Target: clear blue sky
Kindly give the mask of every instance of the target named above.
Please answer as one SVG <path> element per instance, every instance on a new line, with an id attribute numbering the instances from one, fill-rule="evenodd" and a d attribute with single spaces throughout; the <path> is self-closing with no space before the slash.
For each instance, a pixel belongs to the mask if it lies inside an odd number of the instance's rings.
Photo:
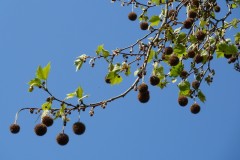
<path id="1" fill-rule="evenodd" d="M 76 57 L 84 53 L 93 55 L 97 45 L 104 43 L 106 48 L 110 50 L 128 45 L 146 33 L 139 30 L 138 22 L 131 22 L 127 19 L 127 15 L 131 11 L 131 7 L 121 7 L 119 3 L 113 4 L 106 0 L 105 1 L 53 0 L 0 0 L 0 28 L 1 80 L 0 159 L 5 160 L 14 160 L 18 159 L 31 160 L 54 159 L 115 160 L 160 160 L 240 160 L 240 149 L 240 111 L 239 90 L 240 74 L 233 70 L 233 65 L 228 65 L 225 58 L 213 63 L 216 73 L 212 86 L 203 85 L 202 89 L 208 98 L 205 104 L 200 103 L 202 110 L 198 115 L 191 114 L 188 107 L 193 101 L 185 108 L 179 107 L 177 100 L 178 95 L 176 83 L 163 90 L 150 86 L 151 100 L 146 104 L 140 104 L 137 99 L 137 92 L 132 92 L 123 99 L 113 102 L 104 110 L 98 108 L 94 117 L 90 117 L 86 111 L 81 118 L 88 128 L 83 136 L 75 136 L 71 131 L 71 124 L 77 120 L 77 114 L 71 115 L 71 123 L 66 127 L 66 132 L 70 137 L 70 143 L 62 148 L 56 143 L 55 138 L 61 129 L 61 123 L 59 119 L 44 137 L 37 137 L 32 130 L 39 121 L 36 115 L 31 115 L 27 112 L 21 112 L 19 122 L 22 131 L 16 135 L 9 134 L 9 126 L 14 120 L 15 113 L 22 107 L 40 106 L 45 100 L 48 95 L 36 89 L 32 94 L 27 92 L 28 87 L 27 82 L 34 77 L 35 71 L 38 65 L 45 65 L 50 61 L 52 65 L 49 81 L 49 88 L 58 98 L 64 98 L 66 93 L 73 91 L 77 86 L 81 85 L 86 93 L 91 95 L 88 101 L 97 101 L 120 93 L 125 90 L 132 81 L 133 77 L 125 79 L 121 86 L 111 87 L 104 83 L 104 76 L 107 72 L 105 61 L 98 61 L 95 66 L 100 69 L 92 69 L 87 65 L 79 72 L 75 72 L 73 62 Z M 236 33 L 232 31 L 229 35 Z"/>

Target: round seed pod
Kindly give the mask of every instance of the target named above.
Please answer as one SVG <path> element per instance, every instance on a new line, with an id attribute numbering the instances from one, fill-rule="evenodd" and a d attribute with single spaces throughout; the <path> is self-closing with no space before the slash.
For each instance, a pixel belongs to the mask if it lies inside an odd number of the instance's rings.
<path id="1" fill-rule="evenodd" d="M 188 15 L 189 18 L 193 18 L 193 19 L 197 17 L 197 12 L 194 10 L 189 10 Z"/>
<path id="2" fill-rule="evenodd" d="M 206 35 L 203 31 L 199 30 L 201 31 L 197 31 L 196 34 L 196 36 L 197 40 L 202 41 L 203 41 Z"/>
<path id="3" fill-rule="evenodd" d="M 20 126 L 17 124 L 11 124 L 10 127 L 10 132 L 14 134 L 15 134 L 19 133 L 20 129 Z"/>
<path id="4" fill-rule="evenodd" d="M 67 134 L 63 133 L 59 133 L 56 138 L 57 143 L 62 146 L 65 145 L 69 142 L 69 138 Z"/>
<path id="5" fill-rule="evenodd" d="M 54 121 L 52 117 L 48 116 L 44 116 L 42 119 L 42 123 L 46 125 L 48 127 L 52 126 Z"/>
<path id="6" fill-rule="evenodd" d="M 134 12 L 130 12 L 128 15 L 129 20 L 134 21 L 137 19 L 137 14 Z"/>
<path id="7" fill-rule="evenodd" d="M 141 22 L 140 25 L 141 30 L 147 30 L 149 25 L 147 22 Z"/>
<path id="8" fill-rule="evenodd" d="M 150 79 L 150 84 L 154 86 L 158 85 L 160 81 L 159 77 L 155 76 L 151 76 Z"/>
<path id="9" fill-rule="evenodd" d="M 168 61 L 171 67 L 172 66 L 176 66 L 179 62 L 179 58 L 174 54 L 172 55 L 171 55 Z"/>
<path id="10" fill-rule="evenodd" d="M 189 29 L 192 27 L 193 23 L 193 19 L 191 18 L 187 18 L 189 19 L 186 19 L 183 23 L 184 28 Z"/>
<path id="11" fill-rule="evenodd" d="M 145 91 L 147 92 L 139 92 L 138 96 L 138 100 L 142 103 L 145 103 L 149 101 L 150 97 L 149 91 Z"/>
<path id="12" fill-rule="evenodd" d="M 193 50 L 189 50 L 187 53 L 188 57 L 190 58 L 194 58 L 195 56 L 195 51 Z"/>
<path id="13" fill-rule="evenodd" d="M 37 124 L 34 129 L 34 130 L 36 134 L 36 135 L 41 136 L 45 135 L 47 131 L 47 126 L 46 125 L 41 123 L 42 124 Z"/>
<path id="14" fill-rule="evenodd" d="M 197 80 L 196 80 L 192 82 L 192 86 L 194 89 L 198 89 L 200 85 L 200 82 Z"/>
<path id="15" fill-rule="evenodd" d="M 140 92 L 144 92 L 148 91 L 148 85 L 144 83 L 140 84 L 138 87 L 138 91 Z"/>
<path id="16" fill-rule="evenodd" d="M 182 95 L 178 97 L 178 101 L 179 105 L 183 107 L 187 105 L 188 103 L 188 98 L 186 96 L 182 96 Z"/>
<path id="17" fill-rule="evenodd" d="M 171 47 L 166 47 L 164 50 L 164 54 L 169 55 L 171 55 L 173 52 L 173 48 Z"/>
<path id="18" fill-rule="evenodd" d="M 221 9 L 220 6 L 216 5 L 215 7 L 214 5 L 214 11 L 216 12 L 220 12 Z"/>
<path id="19" fill-rule="evenodd" d="M 202 56 L 199 54 L 197 54 L 194 59 L 194 60 L 197 64 L 202 62 L 203 60 L 203 56 Z"/>
<path id="20" fill-rule="evenodd" d="M 84 133 L 86 129 L 85 125 L 81 122 L 75 122 L 72 127 L 74 133 L 78 135 L 82 135 Z"/>
<path id="21" fill-rule="evenodd" d="M 201 108 L 200 107 L 197 103 L 195 103 L 190 107 L 190 111 L 194 114 L 195 114 L 199 113 Z"/>

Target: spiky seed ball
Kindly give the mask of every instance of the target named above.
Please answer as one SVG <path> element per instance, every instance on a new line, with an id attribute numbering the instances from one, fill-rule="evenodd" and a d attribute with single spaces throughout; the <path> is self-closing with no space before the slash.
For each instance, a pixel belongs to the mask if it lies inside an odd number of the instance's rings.
<path id="1" fill-rule="evenodd" d="M 11 124 L 10 127 L 10 132 L 14 134 L 17 134 L 20 130 L 20 126 L 17 124 Z"/>
<path id="2" fill-rule="evenodd" d="M 54 121 L 53 122 L 53 118 L 49 116 L 44 116 L 42 119 L 42 123 L 44 124 L 48 127 L 52 126 Z"/>
<path id="3" fill-rule="evenodd" d="M 147 92 L 148 90 L 148 85 L 144 83 L 140 84 L 138 87 L 138 91 L 141 92 Z"/>
<path id="4" fill-rule="evenodd" d="M 202 62 L 203 60 L 203 56 L 202 56 L 199 54 L 197 54 L 194 59 L 194 60 L 197 64 Z"/>
<path id="5" fill-rule="evenodd" d="M 64 146 L 62 145 L 66 145 L 69 141 L 69 138 L 67 134 L 63 133 L 59 133 L 56 138 L 56 140 L 58 144 Z"/>
<path id="6" fill-rule="evenodd" d="M 155 76 L 151 76 L 150 79 L 150 84 L 154 86 L 158 85 L 160 81 L 159 77 Z"/>
<path id="7" fill-rule="evenodd" d="M 186 79 L 188 76 L 188 72 L 186 70 L 182 70 L 184 71 L 181 71 L 180 76 L 181 78 Z"/>
<path id="8" fill-rule="evenodd" d="M 224 54 L 224 56 L 227 60 L 228 59 L 232 57 L 232 54 Z"/>
<path id="9" fill-rule="evenodd" d="M 190 18 L 194 18 L 193 19 L 197 17 L 197 12 L 194 10 L 190 10 L 188 13 L 188 17 Z"/>
<path id="10" fill-rule="evenodd" d="M 134 21 L 137 19 L 137 14 L 134 12 L 130 12 L 128 15 L 129 20 Z"/>
<path id="11" fill-rule="evenodd" d="M 142 103 L 145 103 L 149 101 L 150 97 L 149 91 L 145 91 L 147 92 L 139 92 L 138 96 L 138 100 Z"/>
<path id="12" fill-rule="evenodd" d="M 168 16 L 168 17 L 172 17 L 173 16 L 177 13 L 176 10 L 172 9 L 170 11 L 169 9 Z"/>
<path id="13" fill-rule="evenodd" d="M 36 135 L 40 136 L 44 136 L 42 135 L 46 134 L 47 130 L 47 126 L 46 125 L 41 123 L 42 124 L 37 124 L 34 129 L 34 130 L 36 134 Z"/>
<path id="14" fill-rule="evenodd" d="M 172 66 L 176 66 L 179 62 L 179 58 L 174 54 L 172 55 L 171 55 L 168 61 L 171 67 Z"/>
<path id="15" fill-rule="evenodd" d="M 189 50 L 187 53 L 188 57 L 190 58 L 194 58 L 195 56 L 195 51 L 193 50 Z"/>
<path id="16" fill-rule="evenodd" d="M 193 23 L 193 19 L 191 18 L 187 18 L 189 19 L 186 19 L 183 23 L 184 28 L 189 29 L 192 27 Z"/>
<path id="17" fill-rule="evenodd" d="M 200 85 L 200 82 L 197 80 L 196 80 L 192 82 L 192 86 L 194 89 L 198 89 Z"/>
<path id="18" fill-rule="evenodd" d="M 173 48 L 171 47 L 166 47 L 164 50 L 164 54 L 169 55 L 173 53 Z"/>
<path id="19" fill-rule="evenodd" d="M 195 103 L 190 107 L 190 111 L 194 114 L 196 114 L 200 112 L 200 106 L 196 103 Z"/>
<path id="20" fill-rule="evenodd" d="M 215 7 L 214 5 L 214 11 L 216 12 L 220 12 L 221 9 L 220 6 L 216 5 Z"/>
<path id="21" fill-rule="evenodd" d="M 206 35 L 203 31 L 199 30 L 201 31 L 197 31 L 196 36 L 197 40 L 202 41 L 203 41 Z"/>
<path id="22" fill-rule="evenodd" d="M 182 96 L 182 95 L 178 97 L 178 102 L 180 106 L 186 106 L 188 103 L 188 98 L 186 96 Z"/>
<path id="23" fill-rule="evenodd" d="M 81 122 L 75 122 L 72 127 L 74 133 L 78 135 L 82 135 L 84 133 L 86 129 L 85 125 Z"/>
<path id="24" fill-rule="evenodd" d="M 141 22 L 140 24 L 140 28 L 143 30 L 147 30 L 149 25 L 148 22 Z"/>

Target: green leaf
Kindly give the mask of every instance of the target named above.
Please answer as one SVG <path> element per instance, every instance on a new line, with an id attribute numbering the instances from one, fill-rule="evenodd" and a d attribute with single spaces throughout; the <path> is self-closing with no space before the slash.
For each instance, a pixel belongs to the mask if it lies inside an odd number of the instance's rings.
<path id="1" fill-rule="evenodd" d="M 83 97 L 83 89 L 80 87 L 79 86 L 75 92 L 76 92 L 76 97 L 80 99 Z"/>
<path id="2" fill-rule="evenodd" d="M 47 80 L 50 70 L 51 67 L 50 64 L 49 62 L 43 69 L 40 65 L 38 68 L 36 72 L 36 78 L 44 80 Z"/>
<path id="3" fill-rule="evenodd" d="M 104 48 L 104 44 L 101 44 L 103 45 L 99 45 L 97 48 L 96 53 L 97 55 L 101 55 L 99 54 L 103 52 L 102 51 Z"/>
<path id="4" fill-rule="evenodd" d="M 186 33 L 182 32 L 181 32 L 177 35 L 175 43 L 177 44 L 180 43 L 186 43 L 187 39 L 187 37 Z"/>
<path id="5" fill-rule="evenodd" d="M 204 103 L 206 101 L 206 97 L 205 96 L 200 89 L 198 92 L 198 97 L 200 100 L 201 101 Z"/>
<path id="6" fill-rule="evenodd" d="M 176 44 L 173 49 L 173 52 L 176 54 L 178 54 L 178 56 L 185 54 L 186 54 L 186 47 L 184 45 L 180 44 Z"/>
<path id="7" fill-rule="evenodd" d="M 108 53 L 110 52 L 104 49 L 102 49 L 102 54 L 104 58 L 108 57 L 110 53 Z"/>
<path id="8" fill-rule="evenodd" d="M 239 32 L 234 36 L 235 38 L 235 43 L 240 43 L 240 32 Z"/>
<path id="9" fill-rule="evenodd" d="M 46 103 L 42 104 L 42 110 L 50 110 L 52 105 L 52 103 L 50 102 L 44 102 Z"/>
<path id="10" fill-rule="evenodd" d="M 155 51 L 153 50 L 151 50 L 148 58 L 148 63 L 152 61 L 152 60 L 155 55 Z"/>
<path id="11" fill-rule="evenodd" d="M 112 71 L 108 73 L 106 77 L 108 79 L 109 79 L 111 84 L 113 85 L 118 84 L 122 82 L 122 77 L 120 75 L 113 71 Z"/>
<path id="12" fill-rule="evenodd" d="M 75 97 L 76 96 L 76 92 L 73 92 L 66 95 L 68 96 L 64 99 L 70 99 Z"/>
<path id="13" fill-rule="evenodd" d="M 184 68 L 184 65 L 181 63 L 179 63 L 179 64 L 171 68 L 170 75 L 170 77 L 178 77 L 180 75 Z"/>
<path id="14" fill-rule="evenodd" d="M 31 80 L 27 83 L 31 86 L 37 86 L 38 87 L 42 85 L 41 82 L 42 81 L 38 78 L 35 78 Z"/>
<path id="15" fill-rule="evenodd" d="M 76 71 L 80 70 L 84 62 L 86 62 L 87 56 L 86 54 L 82 54 L 81 56 L 77 57 L 78 58 L 74 61 L 74 65 L 76 66 Z"/>
<path id="16" fill-rule="evenodd" d="M 180 91 L 186 91 L 190 90 L 190 83 L 187 81 L 181 81 L 178 85 Z"/>
<path id="17" fill-rule="evenodd" d="M 234 28 L 238 28 L 238 20 L 239 19 L 235 18 L 231 21 L 231 23 Z"/>
<path id="18" fill-rule="evenodd" d="M 151 22 L 151 24 L 149 25 L 154 26 L 158 26 L 160 22 L 160 20 L 159 16 L 155 15 L 154 15 L 150 18 L 149 22 Z"/>
<path id="19" fill-rule="evenodd" d="M 195 42 L 196 44 L 197 40 L 196 36 L 192 35 L 190 35 L 189 38 L 190 43 L 194 44 Z"/>

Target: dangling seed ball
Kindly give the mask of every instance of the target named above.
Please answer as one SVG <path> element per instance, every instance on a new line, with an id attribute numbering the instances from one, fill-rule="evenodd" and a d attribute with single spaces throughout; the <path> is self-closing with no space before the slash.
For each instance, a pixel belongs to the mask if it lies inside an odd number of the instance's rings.
<path id="1" fill-rule="evenodd" d="M 186 70 L 182 70 L 184 71 L 181 71 L 180 76 L 182 79 L 186 79 L 188 76 L 188 72 Z"/>
<path id="2" fill-rule="evenodd" d="M 174 54 L 172 55 L 171 55 L 168 61 L 171 67 L 172 66 L 176 66 L 179 62 L 179 58 Z"/>
<path id="3" fill-rule="evenodd" d="M 200 82 L 197 80 L 196 80 L 192 82 L 192 86 L 194 89 L 198 89 L 200 85 Z"/>
<path id="4" fill-rule="evenodd" d="M 164 50 L 164 54 L 167 55 L 171 55 L 173 52 L 173 48 L 171 47 L 166 47 Z"/>
<path id="5" fill-rule="evenodd" d="M 189 58 L 194 58 L 195 56 L 195 51 L 193 50 L 189 50 L 187 53 Z"/>
<path id="6" fill-rule="evenodd" d="M 140 28 L 143 30 L 147 30 L 149 25 L 147 22 L 141 22 L 140 24 Z"/>
<path id="7" fill-rule="evenodd" d="M 128 15 L 129 20 L 134 21 L 137 19 L 137 14 L 134 12 L 130 12 Z"/>
<path id="8" fill-rule="evenodd" d="M 52 126 L 54 121 L 53 122 L 53 118 L 49 116 L 44 116 L 42 119 L 42 123 L 44 124 L 48 127 Z"/>
<path id="9" fill-rule="evenodd" d="M 188 104 L 188 98 L 186 96 L 182 96 L 182 95 L 178 97 L 178 101 L 179 105 L 184 107 L 185 106 Z"/>
<path id="10" fill-rule="evenodd" d="M 186 19 L 183 23 L 184 28 L 189 29 L 192 27 L 193 23 L 194 22 L 192 18 L 187 18 L 189 19 Z"/>
<path id="11" fill-rule="evenodd" d="M 218 6 L 214 6 L 214 11 L 216 12 L 220 12 L 221 8 L 217 5 Z"/>
<path id="12" fill-rule="evenodd" d="M 150 79 L 150 84 L 154 86 L 158 85 L 160 81 L 159 77 L 155 76 L 151 76 Z"/>
<path id="13" fill-rule="evenodd" d="M 196 114 L 200 112 L 200 106 L 196 103 L 195 103 L 190 107 L 190 111 L 194 114 Z"/>
<path id="14" fill-rule="evenodd" d="M 224 56 L 227 60 L 228 59 L 232 57 L 232 54 L 224 54 Z"/>
<path id="15" fill-rule="evenodd" d="M 199 54 L 197 54 L 194 59 L 194 61 L 198 64 L 202 62 L 203 60 L 203 56 L 202 56 Z"/>
<path id="16" fill-rule="evenodd" d="M 20 130 L 20 126 L 17 124 L 14 124 L 10 125 L 10 132 L 14 134 L 17 134 Z"/>
<path id="17" fill-rule="evenodd" d="M 56 140 L 58 144 L 64 146 L 62 145 L 66 145 L 69 141 L 69 138 L 67 134 L 63 133 L 59 133 L 56 138 Z"/>
<path id="18" fill-rule="evenodd" d="M 77 122 L 73 124 L 72 129 L 73 127 L 73 132 L 78 135 L 80 135 L 84 133 L 86 128 L 84 124 L 81 122 Z"/>
<path id="19" fill-rule="evenodd" d="M 44 136 L 42 135 L 46 134 L 47 130 L 47 126 L 46 125 L 41 123 L 42 124 L 37 124 L 34 129 L 34 130 L 36 134 L 36 135 L 40 136 Z"/>
<path id="20" fill-rule="evenodd" d="M 140 92 L 144 92 L 148 91 L 148 85 L 144 83 L 140 84 L 138 87 L 138 91 Z"/>
<path id="21" fill-rule="evenodd" d="M 197 40 L 202 41 L 203 41 L 206 35 L 203 31 L 197 31 L 196 36 Z"/>
<path id="22" fill-rule="evenodd" d="M 145 91 L 147 92 L 139 92 L 138 96 L 138 100 L 142 103 L 145 103 L 149 101 L 150 97 L 149 91 Z"/>
<path id="23" fill-rule="evenodd" d="M 188 17 L 190 18 L 194 18 L 193 19 L 197 17 L 197 12 L 194 10 L 190 10 L 188 13 Z"/>

